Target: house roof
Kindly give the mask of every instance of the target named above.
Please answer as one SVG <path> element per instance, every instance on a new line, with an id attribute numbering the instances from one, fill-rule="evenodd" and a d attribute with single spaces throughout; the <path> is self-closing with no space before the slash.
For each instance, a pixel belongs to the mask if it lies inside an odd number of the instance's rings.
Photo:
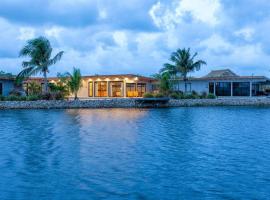
<path id="1" fill-rule="evenodd" d="M 108 78 L 109 79 L 116 79 L 114 78 L 124 79 L 126 78 L 131 79 L 138 78 L 138 80 L 143 81 L 152 82 L 156 81 L 156 79 L 149 77 L 139 75 L 129 74 L 119 74 L 115 75 L 96 75 L 82 76 L 83 79 L 99 79 L 104 80 Z M 25 81 L 43 81 L 43 78 L 41 77 L 32 77 Z M 57 80 L 60 78 L 56 77 L 51 77 L 47 79 L 50 80 Z"/>
<path id="2" fill-rule="evenodd" d="M 13 81 L 17 78 L 15 76 L 5 75 L 0 75 L 0 80 L 11 80 Z"/>
<path id="3" fill-rule="evenodd" d="M 192 77 L 187 80 L 194 81 L 224 81 L 229 80 L 227 81 L 234 80 L 240 80 L 238 81 L 245 80 L 256 80 L 265 81 L 269 80 L 267 77 L 263 76 L 240 76 L 236 74 L 230 70 L 229 69 L 226 69 L 222 70 L 214 70 L 209 73 L 205 76 L 204 76 L 197 78 Z M 179 79 L 174 79 L 177 80 L 183 80 L 183 78 L 177 78 Z"/>
<path id="4" fill-rule="evenodd" d="M 219 78 L 223 77 L 221 78 L 228 77 L 239 77 L 238 75 L 233 72 L 229 69 L 225 69 L 223 70 L 214 70 L 209 73 L 205 76 L 202 78 L 214 78 L 221 77 Z"/>

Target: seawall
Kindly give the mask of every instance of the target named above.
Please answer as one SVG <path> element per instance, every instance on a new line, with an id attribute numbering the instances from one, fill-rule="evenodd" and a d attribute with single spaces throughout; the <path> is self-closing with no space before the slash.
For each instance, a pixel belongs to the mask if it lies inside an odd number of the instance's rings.
<path id="1" fill-rule="evenodd" d="M 165 104 L 138 104 L 135 99 L 127 99 L 121 98 L 123 99 L 100 99 L 82 100 L 72 101 L 74 100 L 52 101 L 44 101 L 46 100 L 38 101 L 0 101 L 0 109 L 66 109 L 89 108 L 140 108 L 151 107 L 155 108 L 174 107 L 181 107 L 216 106 L 270 106 L 270 98 L 231 98 L 225 99 L 227 98 L 221 99 L 194 99 L 174 100 L 170 100 Z"/>

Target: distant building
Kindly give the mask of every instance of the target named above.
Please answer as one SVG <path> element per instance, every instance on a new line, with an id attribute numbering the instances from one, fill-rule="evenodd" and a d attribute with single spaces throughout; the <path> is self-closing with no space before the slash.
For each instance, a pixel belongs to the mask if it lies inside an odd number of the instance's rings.
<path id="1" fill-rule="evenodd" d="M 263 76 L 240 76 L 228 69 L 223 70 L 215 70 L 211 72 L 205 76 L 198 78 L 189 78 L 187 82 L 187 88 L 188 92 L 194 91 L 198 93 L 211 93 L 221 97 L 230 97 L 253 96 L 262 96 L 270 94 L 270 81 L 267 77 Z M 185 91 L 185 85 L 183 79 L 176 79 L 172 80 L 173 82 L 173 90 L 178 91 Z"/>
<path id="2" fill-rule="evenodd" d="M 15 83 L 15 77 L 12 76 L 0 75 L 0 95 L 3 96 L 8 96 L 10 92 L 14 89 Z"/>

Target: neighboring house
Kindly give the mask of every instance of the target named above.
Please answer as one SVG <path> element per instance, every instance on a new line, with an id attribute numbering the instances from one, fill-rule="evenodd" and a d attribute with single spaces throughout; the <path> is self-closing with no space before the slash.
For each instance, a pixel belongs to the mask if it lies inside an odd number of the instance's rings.
<path id="1" fill-rule="evenodd" d="M 188 78 L 187 84 L 188 92 L 194 91 L 198 93 L 211 93 L 221 97 L 228 97 L 235 96 L 233 97 L 250 96 L 262 96 L 270 94 L 270 82 L 268 78 L 264 76 L 240 76 L 228 69 L 223 70 L 216 70 L 211 72 L 205 76 L 198 78 Z M 184 91 L 185 85 L 183 79 L 173 79 L 173 90 L 178 91 Z"/>
<path id="2" fill-rule="evenodd" d="M 121 75 L 101 75 L 87 76 L 83 76 L 82 86 L 78 93 L 78 98 L 109 98 L 114 97 L 118 98 L 125 97 L 143 97 L 144 94 L 148 92 L 153 92 L 155 83 L 158 81 L 152 78 L 137 75 L 129 74 L 123 74 Z M 43 78 L 30 78 L 25 82 L 24 87 L 27 88 L 27 84 L 32 81 L 37 81 L 43 84 Z M 49 78 L 49 82 L 54 83 L 58 82 L 60 78 Z M 72 97 L 74 96 L 69 96 Z"/>
<path id="3" fill-rule="evenodd" d="M 0 95 L 3 96 L 8 96 L 10 92 L 14 89 L 15 83 L 15 77 L 0 75 Z"/>

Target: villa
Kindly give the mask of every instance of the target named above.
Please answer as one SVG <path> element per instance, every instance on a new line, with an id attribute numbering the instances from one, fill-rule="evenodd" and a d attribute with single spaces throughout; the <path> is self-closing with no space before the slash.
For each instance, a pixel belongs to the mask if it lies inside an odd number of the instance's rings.
<path id="1" fill-rule="evenodd" d="M 124 74 L 120 75 L 103 75 L 87 76 L 83 76 L 82 86 L 78 93 L 78 98 L 82 99 L 87 98 L 122 98 L 126 97 L 130 98 L 137 97 L 143 97 L 144 94 L 148 92 L 152 92 L 155 90 L 155 86 L 157 81 L 156 79 L 143 76 L 136 75 L 130 74 Z M 42 84 L 43 80 L 42 78 L 31 78 L 25 82 L 25 87 L 27 91 L 27 84 L 32 81 L 36 81 Z M 60 78 L 49 78 L 49 82 L 54 83 L 58 82 Z M 74 96 L 69 96 L 72 97 Z"/>
<path id="2" fill-rule="evenodd" d="M 249 97 L 256 96 L 267 96 L 270 92 L 270 81 L 267 77 L 263 76 L 240 76 L 228 69 L 223 70 L 216 70 L 212 71 L 205 76 L 197 78 L 189 78 L 187 82 L 187 88 L 188 92 L 194 91 L 198 93 L 211 93 L 219 97 L 244 97 L 251 96 Z M 185 91 L 185 84 L 183 79 L 173 79 L 173 91 Z"/>

